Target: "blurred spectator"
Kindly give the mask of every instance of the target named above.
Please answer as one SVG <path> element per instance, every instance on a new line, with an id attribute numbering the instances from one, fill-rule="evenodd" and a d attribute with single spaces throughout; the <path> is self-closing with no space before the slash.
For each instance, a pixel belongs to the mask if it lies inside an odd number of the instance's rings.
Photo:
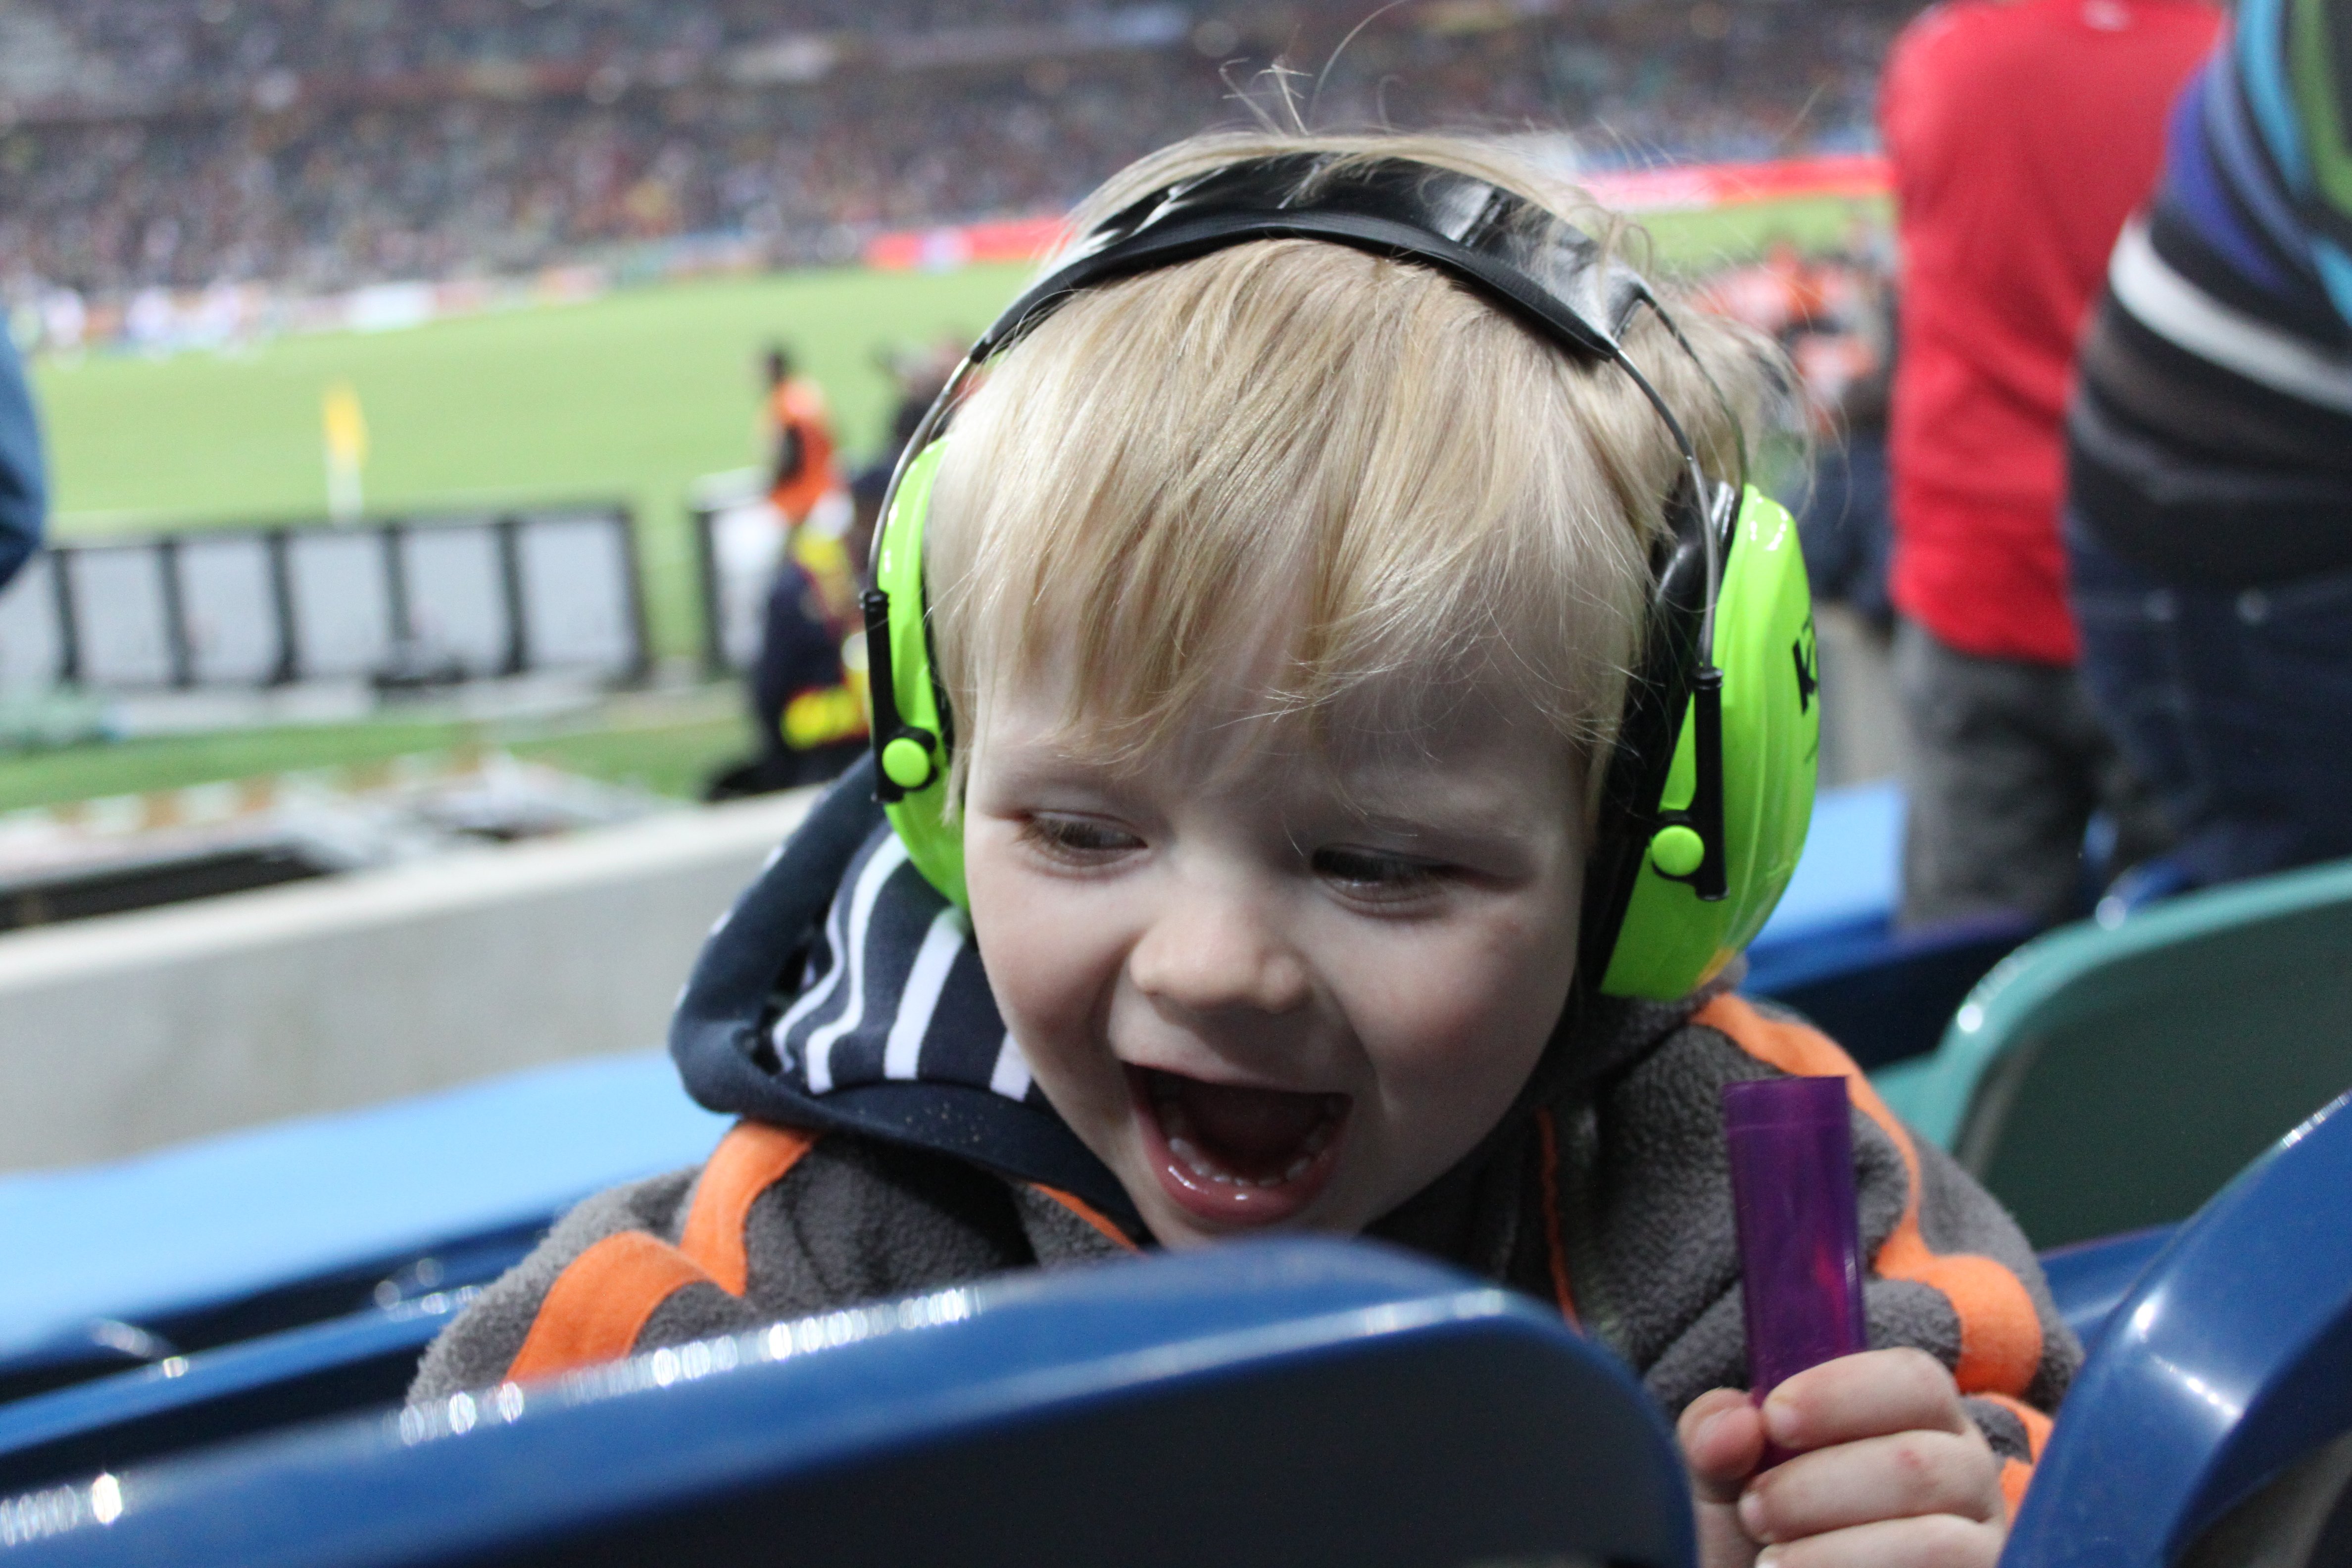
<path id="1" fill-rule="evenodd" d="M 1864 148 L 1878 58 L 1915 0 L 1839 0 L 1801 5 L 1649 0 L 1576 6 L 1560 0 L 1403 6 L 1367 19 L 1356 0 L 1221 13 L 1207 0 L 1156 0 L 1108 7 L 1080 0 L 807 0 L 784 18 L 769 0 L 683 0 L 662 5 L 505 0 L 10 0 L 0 100 L 0 284 L 22 300 L 66 289 L 118 314 L 141 289 L 263 279 L 310 289 L 530 269 L 611 247 L 688 236 L 745 236 L 778 264 L 847 259 L 866 232 L 1023 212 L 1057 211 L 1129 159 L 1189 132 L 1248 118 L 1230 85 L 1277 54 L 1318 64 L 1363 22 L 1315 90 L 1318 123 L 1572 128 L 1590 166 Z"/>
<path id="2" fill-rule="evenodd" d="M 808 521 L 824 503 L 838 495 L 843 485 L 835 457 L 835 441 L 829 414 L 821 388 L 813 381 L 797 374 L 788 351 L 777 345 L 767 352 L 765 368 L 772 455 L 769 495 L 786 528 L 793 528 Z"/>
<path id="3" fill-rule="evenodd" d="M 2081 897 L 2085 825 L 2104 806 L 2116 826 L 2116 865 L 2128 865 L 2162 843 L 2162 826 L 2093 713 L 2074 669 L 2077 649 L 2059 532 L 2063 424 L 2076 341 L 2123 222 L 2155 182 L 2166 104 L 2214 37 L 2221 13 L 2191 0 L 1962 0 L 1929 10 L 1899 38 L 1885 72 L 1880 112 L 1898 201 L 1903 306 L 1890 437 L 1895 531 L 1892 595 L 1901 616 L 1895 666 L 1911 732 L 1902 918 L 1913 925 L 2005 910 L 2054 921 L 2072 913 Z"/>
<path id="4" fill-rule="evenodd" d="M 2082 384 L 2071 421 L 2071 553 L 2086 679 L 2129 757 L 2158 789 L 2183 839 L 2169 859 L 2182 880 L 2210 883 L 2352 853 L 2352 195 L 2342 179 L 2352 103 L 2342 8 L 2273 5 L 2241 8 L 2235 39 L 2215 52 L 2174 110 L 2162 185 L 2117 245 L 2107 294 L 2084 348 Z"/>
<path id="5" fill-rule="evenodd" d="M 749 686 L 760 754 L 718 775 L 705 793 L 714 799 L 790 788 L 831 778 L 861 752 L 867 731 L 863 700 L 845 668 L 845 644 L 861 629 L 857 600 L 862 557 L 853 558 L 848 536 L 857 533 L 851 498 L 842 487 L 830 422 L 822 391 L 814 382 L 798 374 L 788 351 L 778 344 L 764 355 L 772 455 L 769 499 L 784 531 L 782 558 L 767 600 L 760 650 Z"/>
<path id="6" fill-rule="evenodd" d="M 5 332 L 0 331 L 0 585 L 12 579 L 40 543 L 46 513 L 47 492 L 43 458 L 35 407 L 16 352 Z"/>
<path id="7" fill-rule="evenodd" d="M 717 800 L 791 788 L 833 778 L 863 753 L 867 731 L 863 697 L 845 665 L 845 644 L 860 631 L 856 602 L 861 563 L 852 561 L 845 540 L 804 523 L 787 533 L 785 552 L 767 600 L 760 656 L 751 674 L 750 698 L 760 752 L 751 760 L 727 768 L 709 782 L 705 798 Z"/>
<path id="8" fill-rule="evenodd" d="M 1885 439 L 1888 385 L 1893 365 L 1892 287 L 1883 247 L 1860 225 L 1843 248 L 1808 257 L 1786 241 L 1773 243 L 1760 261 L 1717 275 L 1699 293 L 1703 304 L 1776 338 L 1796 372 L 1815 458 L 1798 513 L 1811 588 L 1817 604 L 1846 604 L 1882 636 L 1891 628 L 1893 617 L 1887 589 L 1888 522 Z"/>

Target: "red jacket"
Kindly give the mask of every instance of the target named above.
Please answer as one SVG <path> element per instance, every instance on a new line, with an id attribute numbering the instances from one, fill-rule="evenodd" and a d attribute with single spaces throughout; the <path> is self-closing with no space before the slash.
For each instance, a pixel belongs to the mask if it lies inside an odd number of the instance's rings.
<path id="1" fill-rule="evenodd" d="M 1881 128 L 1894 168 L 1903 266 L 1900 342 L 1890 430 L 1895 535 L 1891 586 L 1897 607 L 1951 646 L 1972 654 L 2071 665 L 2077 654 L 2057 523 L 2063 486 L 2063 432 L 2075 346 L 2124 222 L 2156 184 L 2168 105 L 2215 38 L 2221 13 L 2197 0 L 1959 0 L 1924 12 L 1895 42 L 1882 85 Z"/>

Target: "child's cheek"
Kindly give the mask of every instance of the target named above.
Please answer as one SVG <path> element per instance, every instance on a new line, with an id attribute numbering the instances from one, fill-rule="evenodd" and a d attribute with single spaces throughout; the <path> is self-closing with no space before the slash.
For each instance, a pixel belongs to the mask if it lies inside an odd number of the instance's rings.
<path id="1" fill-rule="evenodd" d="M 1564 930 L 1500 914 L 1433 942 L 1424 931 L 1417 951 L 1366 952 L 1357 965 L 1359 1005 L 1350 1009 L 1391 1113 L 1415 1144 L 1471 1146 L 1500 1118 L 1533 1070 L 1565 1004 L 1573 967 L 1573 923 Z"/>
<path id="2" fill-rule="evenodd" d="M 974 935 L 1004 1023 L 1021 1046 L 1033 1071 L 1067 1116 L 1075 1108 L 1062 1102 L 1077 1092 L 1124 1115 L 1124 1086 L 1107 1083 L 1084 1087 L 1085 1078 L 1116 1078 L 1115 1067 L 1094 1045 L 1095 1026 L 1117 971 L 1117 956 L 1106 936 L 1108 924 L 1085 886 L 1025 869 L 1017 861 L 1019 847 L 1006 834 L 972 832 L 967 838 L 967 868 Z"/>

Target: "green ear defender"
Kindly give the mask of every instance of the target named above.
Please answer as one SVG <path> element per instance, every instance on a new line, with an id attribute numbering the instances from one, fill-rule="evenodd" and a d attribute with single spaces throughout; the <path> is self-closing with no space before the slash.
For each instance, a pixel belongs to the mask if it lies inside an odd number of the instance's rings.
<path id="1" fill-rule="evenodd" d="M 918 869 L 951 902 L 967 906 L 961 816 L 947 793 L 954 720 L 932 669 L 922 568 L 924 524 L 944 447 L 935 438 L 979 368 L 1086 287 L 1269 237 L 1320 239 L 1435 268 L 1580 361 L 1612 363 L 1645 395 L 1680 453 L 1685 474 L 1669 498 L 1647 636 L 1606 774 L 1585 881 L 1579 980 L 1608 995 L 1674 1000 L 1709 980 L 1761 929 L 1792 874 L 1809 826 L 1818 753 L 1817 673 L 1809 594 L 1795 527 L 1785 510 L 1749 488 L 1709 479 L 1674 412 L 1618 342 L 1637 308 L 1652 310 L 1687 353 L 1690 345 L 1645 285 L 1590 237 L 1510 192 L 1474 177 L 1403 160 L 1348 163 L 1325 154 L 1291 153 L 1245 160 L 1151 194 L 1090 230 L 1057 268 L 1017 300 L 973 346 L 907 445 L 877 527 L 866 613 L 877 795 Z"/>
<path id="2" fill-rule="evenodd" d="M 916 867 L 932 885 L 958 907 L 967 907 L 961 814 L 948 796 L 949 747 L 952 740 L 943 691 L 936 680 L 930 658 L 922 567 L 924 524 L 945 443 L 934 441 L 920 451 L 899 479 L 877 526 L 873 560 L 873 586 L 865 596 L 869 686 L 878 798 Z"/>
<path id="3" fill-rule="evenodd" d="M 1604 994 L 1672 1000 L 1710 979 L 1759 931 L 1788 883 L 1805 842 L 1813 801 L 1819 745 L 1816 658 L 1809 588 L 1793 520 L 1781 506 L 1750 488 L 1744 496 L 1716 605 L 1715 657 L 1720 675 L 1719 725 L 1723 897 L 1708 899 L 1696 884 L 1706 856 L 1703 833 L 1685 819 L 1697 802 L 1698 694 L 1680 726 L 1647 827 L 1638 819 L 1620 829 L 1631 849 L 1630 887 L 1607 943 L 1588 942 L 1584 962 L 1598 964 Z M 1596 885 L 1587 900 L 1588 919 L 1608 917 Z"/>
<path id="4" fill-rule="evenodd" d="M 1674 1000 L 1710 978 L 1758 932 L 1786 887 L 1804 843 L 1813 799 L 1820 724 L 1811 599 L 1793 520 L 1781 506 L 1753 489 L 1747 490 L 1717 601 L 1715 633 L 1720 687 L 1720 758 L 1724 896 L 1707 899 L 1696 885 L 1707 856 L 1705 833 L 1689 820 L 1697 792 L 1700 697 L 1692 697 L 1648 812 L 1596 845 L 1590 869 L 1583 963 L 1606 994 Z M 924 521 L 944 442 L 932 442 L 909 468 L 877 541 L 876 591 L 868 595 L 868 662 L 876 710 L 877 793 L 912 861 L 935 888 L 959 906 L 966 905 L 961 815 L 946 796 L 948 721 L 929 655 L 920 560 Z"/>

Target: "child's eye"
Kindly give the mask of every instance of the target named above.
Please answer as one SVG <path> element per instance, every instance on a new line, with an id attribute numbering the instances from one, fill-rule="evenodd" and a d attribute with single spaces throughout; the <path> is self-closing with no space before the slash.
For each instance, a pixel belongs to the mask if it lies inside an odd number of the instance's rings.
<path id="1" fill-rule="evenodd" d="M 1328 847 L 1315 851 L 1311 862 L 1316 872 L 1357 895 L 1381 899 L 1407 899 L 1432 889 L 1441 879 L 1441 868 L 1425 861 L 1369 850 Z"/>
<path id="2" fill-rule="evenodd" d="M 1132 834 L 1091 818 L 1035 814 L 1024 819 L 1021 830 L 1022 838 L 1054 856 L 1066 859 L 1091 860 L 1141 847 L 1141 840 Z"/>

